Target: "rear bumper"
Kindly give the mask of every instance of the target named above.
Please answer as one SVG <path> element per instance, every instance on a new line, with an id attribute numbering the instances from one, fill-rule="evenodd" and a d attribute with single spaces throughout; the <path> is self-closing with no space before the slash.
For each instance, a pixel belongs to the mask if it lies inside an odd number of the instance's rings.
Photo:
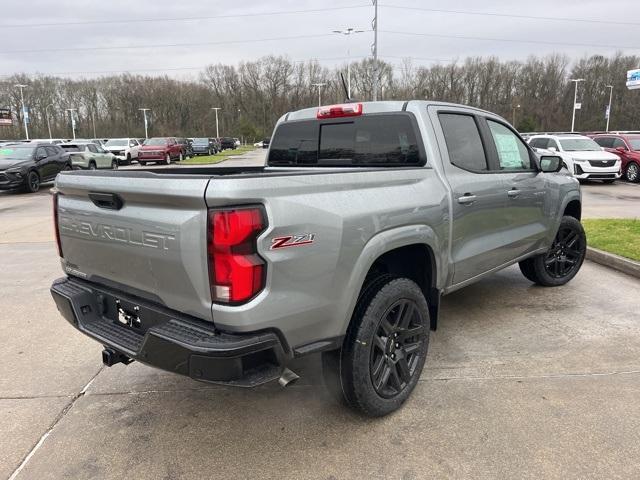
<path id="1" fill-rule="evenodd" d="M 189 317 L 129 295 L 87 282 L 69 278 L 63 278 L 55 281 L 50 289 L 58 309 L 65 319 L 81 332 L 131 359 L 198 380 L 247 387 L 254 386 L 279 378 L 286 361 L 286 355 L 279 337 L 273 332 L 260 332 L 245 334 L 229 334 L 216 330 L 211 323 Z"/>

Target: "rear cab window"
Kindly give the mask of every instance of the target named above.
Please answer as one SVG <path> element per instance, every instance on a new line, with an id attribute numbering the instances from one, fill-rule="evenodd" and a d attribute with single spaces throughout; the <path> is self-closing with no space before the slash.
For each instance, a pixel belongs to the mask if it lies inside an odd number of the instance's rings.
<path id="1" fill-rule="evenodd" d="M 417 126 L 412 114 L 404 112 L 372 114 L 357 117 L 320 120 L 301 120 L 282 123 L 277 128 L 271 141 L 268 165 L 273 166 L 291 165 L 314 166 L 389 167 L 420 166 L 426 164 L 426 157 L 422 148 Z"/>

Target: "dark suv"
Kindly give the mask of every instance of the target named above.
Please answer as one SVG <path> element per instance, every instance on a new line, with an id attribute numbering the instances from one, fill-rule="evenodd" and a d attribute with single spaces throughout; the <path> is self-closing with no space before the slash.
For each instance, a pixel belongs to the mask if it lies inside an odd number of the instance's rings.
<path id="1" fill-rule="evenodd" d="M 194 155 L 211 155 L 217 153 L 219 150 L 219 145 L 215 138 L 194 138 L 191 144 Z"/>
<path id="2" fill-rule="evenodd" d="M 220 141 L 221 147 L 222 150 L 229 149 L 236 149 L 236 143 L 234 138 L 230 137 L 221 137 Z"/>
<path id="3" fill-rule="evenodd" d="M 190 158 L 194 156 L 194 152 L 191 144 L 187 138 L 176 138 L 177 143 L 181 146 L 182 150 L 183 157 L 188 158 Z"/>
<path id="4" fill-rule="evenodd" d="M 54 180 L 57 174 L 63 170 L 71 170 L 71 164 L 69 159 L 61 148 L 49 143 L 30 142 L 10 144 L 0 147 L 0 190 L 22 189 L 28 192 L 35 192 L 39 190 L 41 183 Z"/>
<path id="5" fill-rule="evenodd" d="M 619 156 L 622 162 L 621 167 L 623 177 L 627 180 L 635 183 L 640 182 L 640 134 L 601 134 L 591 136 L 595 142 L 606 150 Z"/>

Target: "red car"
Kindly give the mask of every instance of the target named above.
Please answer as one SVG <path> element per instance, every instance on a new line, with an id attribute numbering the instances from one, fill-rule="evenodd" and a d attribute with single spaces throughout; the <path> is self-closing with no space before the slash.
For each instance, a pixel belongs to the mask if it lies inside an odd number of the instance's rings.
<path id="1" fill-rule="evenodd" d="M 171 164 L 170 163 L 175 160 L 179 161 L 183 160 L 183 151 L 182 147 L 177 141 L 175 137 L 155 137 L 146 140 L 140 148 L 138 155 L 138 163 L 143 166 L 150 162 Z"/>
<path id="2" fill-rule="evenodd" d="M 630 182 L 640 182 L 640 134 L 599 134 L 592 136 L 593 140 L 606 150 L 619 156 L 622 161 L 622 175 Z"/>

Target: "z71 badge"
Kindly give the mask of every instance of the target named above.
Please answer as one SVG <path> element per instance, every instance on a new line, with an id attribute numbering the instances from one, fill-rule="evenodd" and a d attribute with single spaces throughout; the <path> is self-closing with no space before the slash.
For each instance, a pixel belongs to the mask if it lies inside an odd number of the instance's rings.
<path id="1" fill-rule="evenodd" d="M 271 250 L 284 248 L 289 247 L 294 247 L 307 245 L 314 244 L 315 234 L 309 233 L 305 233 L 307 234 L 289 235 L 283 236 L 272 239 L 272 244 L 270 248 Z"/>

